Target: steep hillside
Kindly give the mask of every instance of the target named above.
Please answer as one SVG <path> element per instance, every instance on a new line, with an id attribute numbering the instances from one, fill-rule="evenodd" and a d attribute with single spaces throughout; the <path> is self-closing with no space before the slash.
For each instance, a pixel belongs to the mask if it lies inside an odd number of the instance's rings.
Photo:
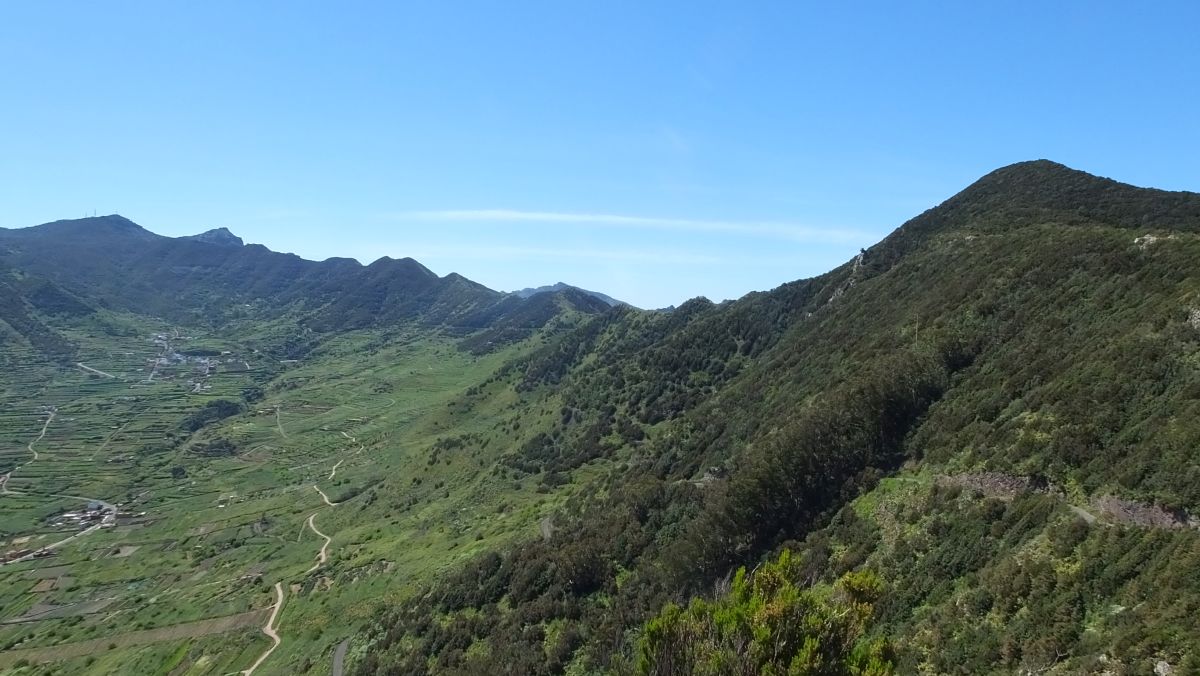
<path id="1" fill-rule="evenodd" d="M 803 584 L 830 584 L 847 571 L 869 569 L 881 575 L 885 591 L 871 635 L 891 637 L 898 670 L 1072 673 L 1098 667 L 1140 674 L 1157 663 L 1194 665 L 1200 650 L 1191 620 L 1200 604 L 1200 585 L 1182 572 L 1200 552 L 1200 541 L 1188 515 L 1200 513 L 1196 412 L 1200 315 L 1200 195 L 1138 189 L 1043 161 L 995 171 L 827 275 L 719 306 L 696 300 L 667 315 L 613 311 L 509 367 L 514 388 L 562 392 L 563 417 L 509 464 L 525 472 L 542 466 L 557 474 L 603 457 L 613 461 L 605 478 L 557 517 L 551 536 L 482 558 L 465 574 L 382 616 L 361 673 L 514 671 L 536 673 L 613 668 L 666 673 L 638 627 L 667 603 L 710 591 L 738 566 L 753 566 L 783 547 L 798 551 Z"/>
<path id="2" fill-rule="evenodd" d="M 46 323 L 42 317 L 80 317 L 92 312 L 93 308 L 78 297 L 52 282 L 40 277 L 15 271 L 0 262 L 0 345 L 27 345 L 39 353 L 55 359 L 66 360 L 74 353 L 74 347 L 70 341 Z M 4 352 L 11 354 L 11 349 Z"/>

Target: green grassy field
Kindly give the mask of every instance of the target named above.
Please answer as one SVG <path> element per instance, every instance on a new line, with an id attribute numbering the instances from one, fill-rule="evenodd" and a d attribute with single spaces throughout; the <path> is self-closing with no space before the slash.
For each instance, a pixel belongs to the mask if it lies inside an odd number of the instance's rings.
<path id="1" fill-rule="evenodd" d="M 276 626 L 282 642 L 254 673 L 329 673 L 334 647 L 357 632 L 378 610 L 458 561 L 517 536 L 536 537 L 539 520 L 571 492 L 571 484 L 552 492 L 496 469 L 495 459 L 553 421 L 558 409 L 554 401 L 525 401 L 511 388 L 488 380 L 506 360 L 538 343 L 536 338 L 484 357 L 470 356 L 430 331 L 386 335 L 370 332 L 343 334 L 300 361 L 272 361 L 254 347 L 275 326 L 229 335 L 198 333 L 125 316 L 106 316 L 103 322 L 63 328 L 80 345 L 79 365 L 54 365 L 19 352 L 7 354 L 11 366 L 0 375 L 0 472 L 13 471 L 0 498 L 2 551 L 35 550 L 57 543 L 51 554 L 0 566 L 0 669 L 12 673 L 227 673 L 246 669 L 273 643 L 260 629 L 275 602 L 273 584 L 281 582 L 286 596 Z M 183 421 L 210 401 L 238 401 L 245 410 L 189 433 Z M 115 524 L 79 523 L 62 514 L 86 509 L 89 503 L 112 504 Z"/>

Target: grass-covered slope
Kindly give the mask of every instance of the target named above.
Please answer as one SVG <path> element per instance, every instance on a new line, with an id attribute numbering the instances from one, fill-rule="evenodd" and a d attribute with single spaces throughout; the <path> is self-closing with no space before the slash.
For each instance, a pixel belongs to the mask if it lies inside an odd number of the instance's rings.
<path id="1" fill-rule="evenodd" d="M 835 581 L 845 571 L 871 567 L 887 585 L 875 631 L 892 637 L 901 671 L 1010 671 L 1026 669 L 1071 673 L 1100 664 L 1137 673 L 1151 663 L 1190 664 L 1200 644 L 1187 623 L 1200 599 L 1200 587 L 1182 571 L 1199 544 L 1185 514 L 1200 512 L 1195 414 L 1200 294 L 1200 195 L 1136 189 L 1044 161 L 999 169 L 830 274 L 719 306 L 694 301 L 667 315 L 614 311 L 513 366 L 519 387 L 562 392 L 564 414 L 543 440 L 521 452 L 560 471 L 597 457 L 614 460 L 605 480 L 569 506 L 547 538 L 481 558 L 468 571 L 381 617 L 361 673 L 502 671 L 540 674 L 632 667 L 641 625 L 667 602 L 707 593 L 736 566 L 753 565 L 778 548 L 799 548 L 806 584 Z M 1028 487 L 996 496 L 994 483 Z M 1042 579 L 1011 576 L 1042 565 Z M 900 505 L 890 499 L 900 487 L 912 495 Z"/>

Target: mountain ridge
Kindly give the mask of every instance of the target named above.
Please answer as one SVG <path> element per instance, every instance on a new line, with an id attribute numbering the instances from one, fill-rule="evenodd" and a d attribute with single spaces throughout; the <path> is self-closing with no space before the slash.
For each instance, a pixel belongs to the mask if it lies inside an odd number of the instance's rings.
<path id="1" fill-rule="evenodd" d="M 527 298 L 534 295 L 542 293 L 563 291 L 569 289 L 574 289 L 594 297 L 604 302 L 609 306 L 628 305 L 632 305 L 626 302 L 618 300 L 600 292 L 589 290 L 560 281 L 554 284 L 535 287 L 529 287 L 510 292 L 518 297 Z"/>
<path id="2" fill-rule="evenodd" d="M 155 234 L 121 215 L 56 221 L 20 229 L 0 229 L 0 263 L 39 277 L 70 294 L 91 299 L 99 307 L 154 314 L 182 321 L 194 321 L 201 315 L 209 323 L 224 323 L 241 306 L 256 306 L 264 317 L 276 317 L 288 312 L 298 313 L 301 323 L 319 333 L 407 322 L 449 327 L 459 333 L 481 330 L 507 312 L 520 312 L 525 299 L 512 304 L 505 295 L 453 273 L 440 277 L 413 259 L 384 256 L 366 265 L 344 257 L 311 262 L 294 254 L 275 252 L 260 244 L 242 245 L 241 240 L 222 228 L 197 236 L 173 238 Z M 564 312 L 596 312 L 595 305 L 575 299 L 553 306 Z M 550 322 L 551 317 L 542 312 L 524 316 Z"/>

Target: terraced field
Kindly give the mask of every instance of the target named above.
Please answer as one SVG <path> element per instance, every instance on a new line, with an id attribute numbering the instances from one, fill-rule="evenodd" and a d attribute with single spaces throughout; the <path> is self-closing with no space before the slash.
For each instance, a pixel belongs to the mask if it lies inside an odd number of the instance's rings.
<path id="1" fill-rule="evenodd" d="M 345 334 L 302 361 L 282 363 L 256 351 L 255 340 L 163 326 L 140 318 L 120 317 L 121 336 L 77 326 L 61 327 L 80 347 L 78 364 L 53 364 L 21 350 L 7 350 L 0 378 L 0 472 L 7 473 L 0 495 L 0 549 L 9 561 L 0 567 L 0 669 L 17 673 L 226 673 L 249 669 L 265 655 L 253 673 L 329 673 L 337 644 L 352 639 L 377 607 L 410 592 L 415 582 L 471 553 L 535 530 L 547 510 L 560 499 L 492 471 L 494 456 L 525 440 L 511 420 L 517 395 L 508 387 L 482 392 L 463 405 L 463 390 L 483 381 L 521 346 L 483 358 L 467 355 L 434 335 Z M 452 427 L 457 435 L 474 432 L 490 442 L 432 458 L 428 450 Z M 237 402 L 241 412 L 197 426 L 189 423 L 212 402 Z M 281 638 L 277 649 L 263 630 L 279 588 L 286 598 L 272 626 Z"/>

